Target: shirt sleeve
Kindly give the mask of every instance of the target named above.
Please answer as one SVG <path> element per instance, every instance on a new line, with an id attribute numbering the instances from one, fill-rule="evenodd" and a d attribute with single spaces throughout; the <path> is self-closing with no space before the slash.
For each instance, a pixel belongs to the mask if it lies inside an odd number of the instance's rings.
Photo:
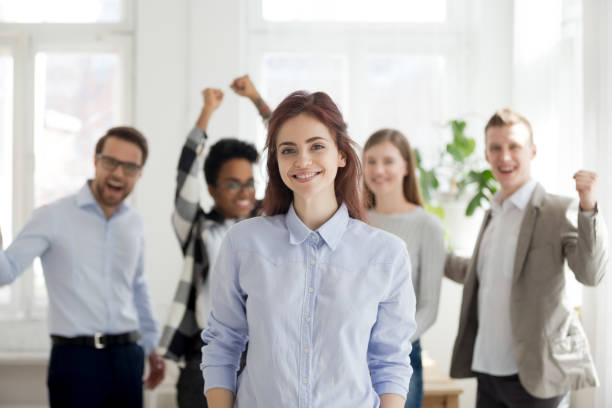
<path id="1" fill-rule="evenodd" d="M 134 300 L 139 319 L 141 338 L 139 343 L 145 351 L 146 355 L 152 352 L 159 343 L 160 333 L 158 325 L 153 313 L 151 301 L 147 283 L 144 271 L 144 237 L 141 237 L 140 250 L 139 258 L 133 284 L 134 296 Z"/>
<path id="2" fill-rule="evenodd" d="M 0 286 L 8 284 L 12 282 L 30 266 L 35 258 L 43 254 L 50 246 L 55 235 L 54 219 L 51 206 L 44 206 L 34 211 L 30 219 L 8 248 L 6 250 L 0 249 Z"/>
<path id="3" fill-rule="evenodd" d="M 398 258 L 391 266 L 391 278 L 388 295 L 379 305 L 376 323 L 372 328 L 367 355 L 373 387 L 378 394 L 395 394 L 405 397 L 408 391 L 412 370 L 410 363 L 411 344 L 410 339 L 416 330 L 415 315 L 415 296 L 411 279 L 411 268 L 408 253 L 403 244 L 398 252 Z"/>
<path id="4" fill-rule="evenodd" d="M 425 223 L 421 239 L 422 245 L 420 255 L 420 265 L 419 286 L 416 290 L 416 296 L 417 300 L 416 313 L 417 330 L 411 340 L 414 341 L 422 336 L 425 331 L 433 325 L 436 319 L 438 311 L 441 282 L 444 271 L 445 255 L 445 246 L 443 229 L 439 221 L 433 217 Z"/>
<path id="5" fill-rule="evenodd" d="M 201 129 L 195 126 L 188 135 L 182 149 L 178 164 L 177 173 L 177 180 L 174 209 L 171 220 L 176 235 L 184 252 L 190 239 L 190 235 L 193 221 L 197 214 L 203 186 L 198 173 L 202 171 L 203 161 L 201 151 L 204 147 L 208 135 Z"/>
<path id="6" fill-rule="evenodd" d="M 214 388 L 224 388 L 236 393 L 236 373 L 239 367 L 239 360 L 248 339 L 248 329 L 246 315 L 246 297 L 240 288 L 238 278 L 239 265 L 236 255 L 232 250 L 231 237 L 228 232 L 222 244 L 211 274 L 211 294 L 213 292 L 211 312 L 208 322 L 208 327 L 202 332 L 202 339 L 206 345 L 202 350 L 202 362 L 201 367 L 205 381 L 205 392 Z"/>

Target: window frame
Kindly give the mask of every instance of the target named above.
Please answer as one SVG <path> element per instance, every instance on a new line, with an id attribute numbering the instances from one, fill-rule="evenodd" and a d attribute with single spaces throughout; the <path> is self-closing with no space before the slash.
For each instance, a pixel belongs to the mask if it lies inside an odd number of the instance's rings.
<path id="1" fill-rule="evenodd" d="M 0 23 L 0 45 L 11 50 L 13 58 L 13 169 L 12 210 L 12 228 L 11 235 L 13 239 L 29 219 L 34 209 L 35 140 L 36 122 L 36 83 L 35 60 L 38 52 L 85 52 L 89 53 L 106 52 L 116 54 L 119 59 L 119 82 L 117 88 L 120 107 L 120 122 L 131 123 L 134 112 L 134 25 L 133 19 L 134 9 L 134 0 L 122 0 L 122 20 L 115 23 Z M 32 324 L 42 324 L 47 315 L 47 307 L 35 306 L 33 268 L 31 267 L 9 285 L 12 299 L 8 305 L 0 307 L 0 322 L 25 322 L 27 327 Z M 8 242 L 4 242 L 4 247 L 8 247 Z"/>
<path id="2" fill-rule="evenodd" d="M 349 21 L 344 22 L 330 21 L 268 21 L 263 18 L 263 9 L 262 0 L 246 1 L 247 23 L 250 31 L 260 31 L 267 32 L 271 31 L 310 30 L 315 25 L 325 31 L 350 30 L 360 30 L 364 28 L 369 32 L 394 30 L 411 31 L 417 33 L 438 32 L 442 29 L 462 30 L 461 26 L 467 16 L 466 8 L 467 4 L 467 0 L 452 1 L 453 0 L 446 0 L 446 21 L 442 22 L 371 22 Z"/>
<path id="3" fill-rule="evenodd" d="M 264 20 L 262 14 L 262 0 L 246 2 L 246 24 L 242 34 L 247 54 L 245 64 L 249 73 L 261 89 L 265 89 L 263 74 L 263 62 L 266 54 L 334 55 L 343 56 L 348 60 L 348 78 L 342 88 L 350 92 L 343 96 L 346 101 L 361 101 L 360 95 L 364 95 L 365 88 L 351 87 L 351 83 L 365 83 L 357 78 L 365 76 L 364 70 L 368 55 L 435 55 L 444 57 L 447 65 L 446 82 L 445 92 L 448 96 L 445 112 L 446 117 L 464 113 L 460 95 L 466 95 L 469 89 L 468 63 L 471 53 L 467 23 L 468 1 L 447 1 L 447 21 L 443 23 L 375 23 L 353 22 L 340 23 L 318 22 L 277 22 Z M 344 115 L 352 130 L 366 128 L 367 117 L 357 114 L 366 103 L 345 104 Z M 252 134 L 259 120 L 246 105 L 240 105 L 239 134 Z M 262 148 L 265 137 L 260 128 L 255 138 L 256 145 Z"/>

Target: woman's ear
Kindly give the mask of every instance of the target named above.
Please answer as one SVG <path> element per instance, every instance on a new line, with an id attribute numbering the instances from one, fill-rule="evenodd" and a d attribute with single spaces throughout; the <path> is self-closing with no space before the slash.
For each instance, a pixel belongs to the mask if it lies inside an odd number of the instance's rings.
<path id="1" fill-rule="evenodd" d="M 339 150 L 338 157 L 338 167 L 345 167 L 346 165 L 346 155 L 344 152 L 340 151 Z"/>

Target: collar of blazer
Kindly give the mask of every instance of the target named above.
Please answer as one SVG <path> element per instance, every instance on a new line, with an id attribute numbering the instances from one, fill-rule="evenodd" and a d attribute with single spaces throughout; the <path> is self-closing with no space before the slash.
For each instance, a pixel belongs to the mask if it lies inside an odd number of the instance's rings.
<path id="1" fill-rule="evenodd" d="M 531 241 L 537 218 L 545 196 L 545 189 L 538 183 L 533 192 L 533 193 L 525 210 L 526 211 L 522 220 L 517 241 L 516 251 L 513 274 L 513 281 L 516 282 L 520 276 L 523 269 L 524 264 Z"/>

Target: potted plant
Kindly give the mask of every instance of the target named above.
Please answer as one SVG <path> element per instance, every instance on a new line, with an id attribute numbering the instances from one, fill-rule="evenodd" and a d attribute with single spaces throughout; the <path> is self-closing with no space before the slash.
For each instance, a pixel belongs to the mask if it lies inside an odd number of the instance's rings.
<path id="1" fill-rule="evenodd" d="M 439 196 L 442 194 L 459 199 L 469 193 L 469 198 L 465 210 L 465 215 L 469 217 L 480 207 L 484 207 L 484 203 L 490 201 L 499 187 L 490 169 L 476 170 L 481 164 L 479 159 L 473 154 L 475 149 L 475 140 L 465 135 L 466 122 L 462 120 L 451 120 L 448 124 L 452 132 L 452 139 L 439 154 L 439 158 L 430 169 L 424 168 L 420 152 L 415 148 L 415 153 L 420 185 L 427 210 L 439 216 L 444 219 L 444 210 L 439 201 Z"/>

